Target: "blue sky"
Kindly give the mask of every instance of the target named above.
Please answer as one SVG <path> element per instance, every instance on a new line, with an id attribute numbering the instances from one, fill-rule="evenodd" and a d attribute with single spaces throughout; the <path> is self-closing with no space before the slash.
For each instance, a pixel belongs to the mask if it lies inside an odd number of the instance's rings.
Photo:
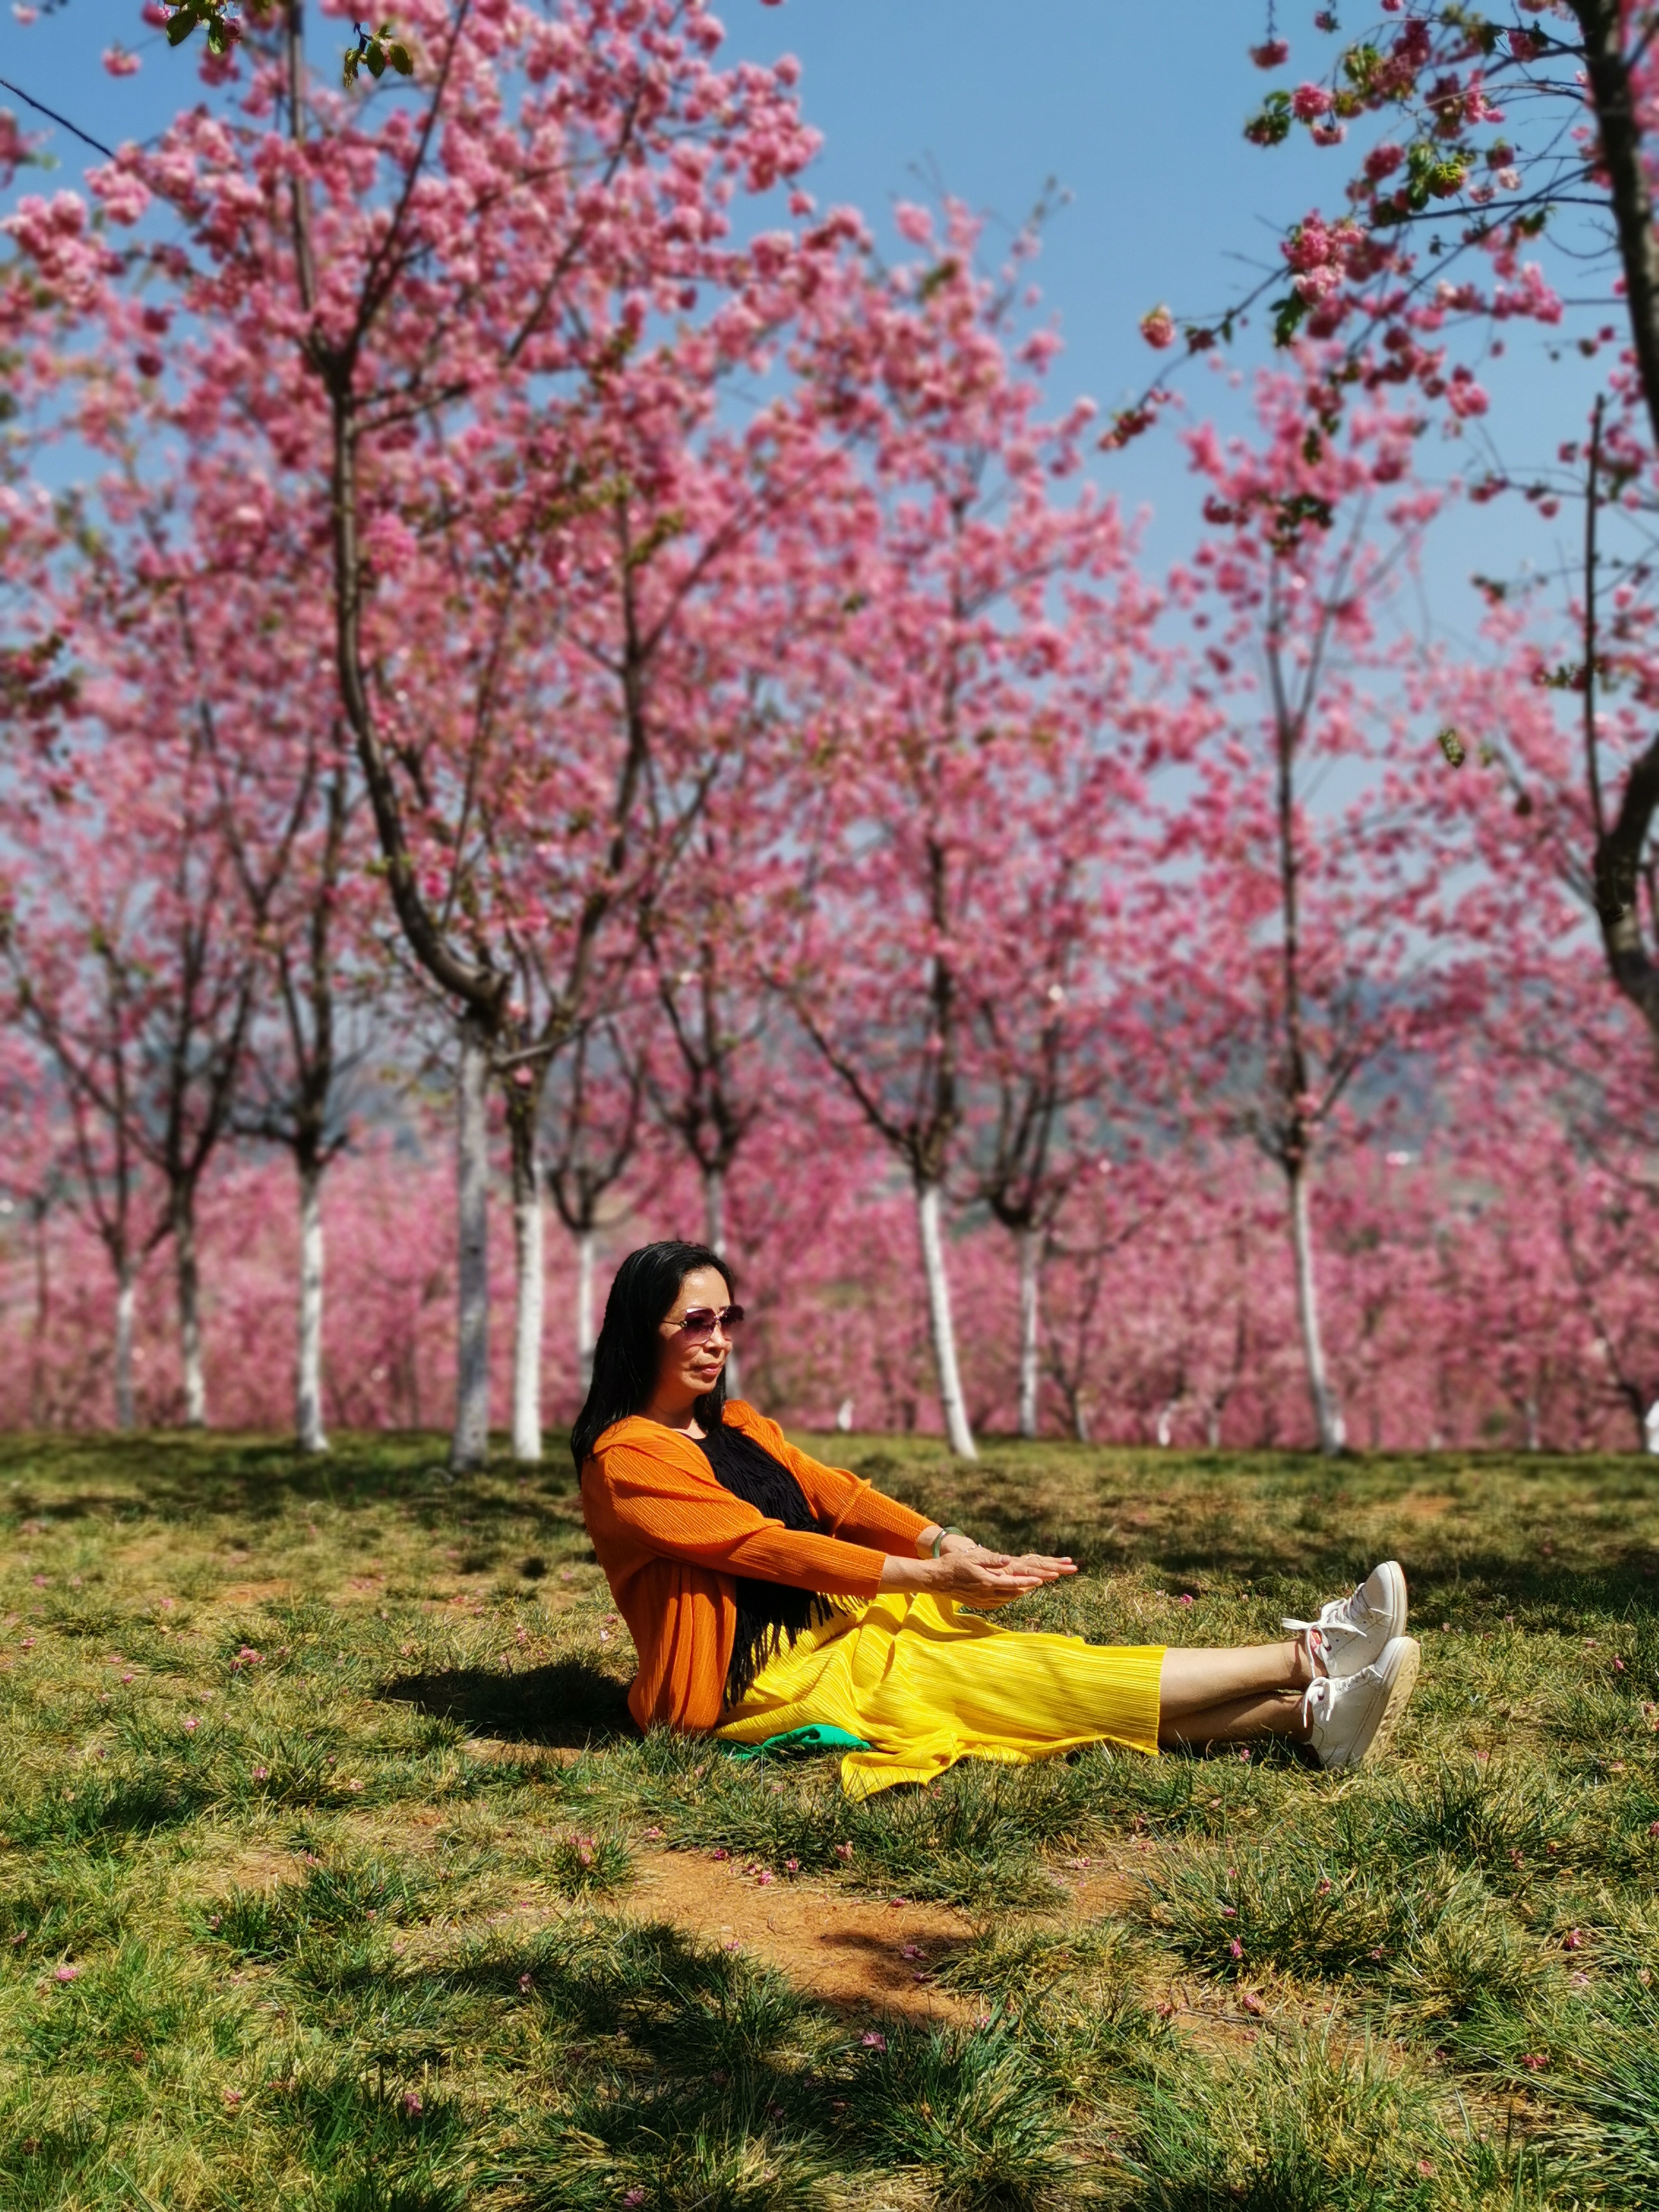
<path id="1" fill-rule="evenodd" d="M 1317 198 L 1335 198 L 1348 156 L 1295 143 L 1268 153 L 1246 143 L 1241 122 L 1267 85 L 1245 52 L 1265 27 L 1265 0 L 1170 0 L 1152 9 L 1118 0 L 726 0 L 727 52 L 767 60 L 790 51 L 803 62 L 802 103 L 826 140 L 814 187 L 821 199 L 857 203 L 881 230 L 894 200 L 949 190 L 1009 230 L 1022 221 L 1051 177 L 1071 196 L 1049 224 L 1036 276 L 1066 342 L 1051 379 L 1057 399 L 1085 391 L 1108 410 L 1139 390 L 1156 362 L 1136 330 L 1139 316 L 1158 301 L 1198 314 L 1221 307 L 1276 258 L 1276 234 Z M 141 23 L 134 0 L 71 0 L 24 29 L 0 0 L 0 72 L 107 143 L 149 135 L 201 93 L 191 63 Z M 1577 526 L 1566 513 L 1550 532 L 1512 501 L 1452 517 L 1431 550 L 1419 619 L 1467 635 L 1473 619 L 1470 569 L 1510 570 L 1526 555 L 1545 562 Z M 1512 328 L 1509 357 L 1489 378 L 1510 465 L 1534 463 L 1580 427 L 1583 372 L 1547 362 L 1538 333 Z M 1159 566 L 1192 543 L 1197 498 L 1177 441 L 1167 429 L 1095 465 L 1102 483 L 1152 514 L 1146 555 Z M 1331 43 L 1311 28 L 1312 0 L 1279 8 L 1293 76 L 1328 67 Z M 1182 381 L 1195 409 L 1237 420 L 1243 401 L 1214 371 L 1194 364 Z M 308 34 L 314 65 L 332 77 L 346 30 L 312 10 Z M 55 131 L 49 138 L 67 183 L 98 157 Z M 1430 476 L 1451 474 L 1468 456 L 1431 436 L 1420 457 Z M 141 56 L 137 76 L 111 79 L 97 58 L 115 40 Z M 1261 330 L 1246 335 L 1237 359 L 1249 368 L 1267 351 Z M 25 173 L 17 189 L 40 189 L 40 177 Z"/>

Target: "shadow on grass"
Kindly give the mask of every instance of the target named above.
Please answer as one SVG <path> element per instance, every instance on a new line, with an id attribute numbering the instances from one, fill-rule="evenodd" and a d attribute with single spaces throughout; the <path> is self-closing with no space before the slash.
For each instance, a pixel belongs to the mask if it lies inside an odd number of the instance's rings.
<path id="1" fill-rule="evenodd" d="M 526 1532 L 567 1530 L 577 1498 L 575 1478 L 551 1437 L 552 1457 L 530 1483 L 502 1456 L 477 1478 L 451 1478 L 443 1437 L 426 1431 L 388 1431 L 340 1435 L 325 1456 L 304 1455 L 288 1441 L 215 1432 L 155 1431 L 124 1437 L 52 1433 L 15 1434 L 9 1438 L 8 1471 L 17 1481 L 7 1504 L 21 1516 L 46 1511 L 56 1521 L 130 1514 L 136 1504 L 146 1517 L 192 1522 L 203 1515 L 235 1515 L 254 1522 L 275 1519 L 291 1506 L 323 1501 L 347 1511 L 388 1501 L 416 1507 L 428 1525 L 447 1523 L 456 1512 L 481 1510 L 523 1525 Z"/>
<path id="2" fill-rule="evenodd" d="M 385 1700 L 409 1703 L 422 1711 L 462 1723 L 472 1733 L 501 1740 L 573 1749 L 639 1737 L 639 1733 L 627 1706 L 625 1685 L 578 1658 L 569 1657 L 544 1667 L 511 1673 L 483 1668 L 458 1668 L 395 1677 L 382 1685 L 377 1694 Z"/>

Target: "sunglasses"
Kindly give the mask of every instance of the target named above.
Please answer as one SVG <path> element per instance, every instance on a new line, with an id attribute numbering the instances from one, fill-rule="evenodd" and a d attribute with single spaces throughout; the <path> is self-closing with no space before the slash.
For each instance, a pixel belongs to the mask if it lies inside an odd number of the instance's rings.
<path id="1" fill-rule="evenodd" d="M 719 1310 L 707 1307 L 698 1307 L 689 1310 L 675 1326 L 677 1331 L 694 1340 L 707 1338 L 717 1326 L 728 1334 L 744 1317 L 744 1307 L 733 1303 Z"/>

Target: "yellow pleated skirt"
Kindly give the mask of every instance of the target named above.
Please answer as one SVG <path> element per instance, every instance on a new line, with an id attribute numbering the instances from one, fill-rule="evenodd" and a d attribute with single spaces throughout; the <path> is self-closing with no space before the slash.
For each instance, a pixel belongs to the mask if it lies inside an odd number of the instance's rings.
<path id="1" fill-rule="evenodd" d="M 728 1709 L 714 1733 L 724 1739 L 749 1746 L 807 1725 L 831 1726 L 867 1741 L 872 1748 L 846 1753 L 840 1770 L 845 1793 L 858 1799 L 898 1783 L 925 1784 L 963 1758 L 1022 1765 L 1104 1740 L 1157 1756 L 1162 1646 L 1103 1647 L 1068 1635 L 1016 1630 L 928 1595 L 889 1594 L 848 1608 L 802 1634 L 766 1663 L 738 1705 Z"/>

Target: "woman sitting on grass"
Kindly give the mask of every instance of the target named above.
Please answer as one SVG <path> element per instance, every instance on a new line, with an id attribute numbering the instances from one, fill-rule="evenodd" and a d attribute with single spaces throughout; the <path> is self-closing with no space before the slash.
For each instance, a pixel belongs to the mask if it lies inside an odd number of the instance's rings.
<path id="1" fill-rule="evenodd" d="M 1022 1763 L 1104 1740 L 1155 1755 L 1161 1746 L 1241 1742 L 1278 1734 L 1307 1743 L 1322 1766 L 1352 1765 L 1384 1747 L 1407 1702 L 1419 1668 L 1419 1646 L 1407 1637 L 1405 1578 L 1391 1561 L 1278 1644 L 1225 1650 L 1091 1646 L 1070 1635 L 1009 1632 L 981 1613 L 1077 1571 L 1070 1559 L 994 1553 L 799 1451 L 772 1421 L 726 1395 L 725 1367 L 743 1308 L 732 1303 L 728 1271 L 708 1248 L 671 1241 L 636 1249 L 620 1266 L 608 1297 L 590 1391 L 571 1436 L 587 1529 L 641 1662 L 628 1701 L 635 1720 L 754 1745 L 812 1726 L 858 1741 L 842 1764 L 844 1788 L 859 1796 L 897 1782 L 925 1783 L 963 1757 Z"/>

